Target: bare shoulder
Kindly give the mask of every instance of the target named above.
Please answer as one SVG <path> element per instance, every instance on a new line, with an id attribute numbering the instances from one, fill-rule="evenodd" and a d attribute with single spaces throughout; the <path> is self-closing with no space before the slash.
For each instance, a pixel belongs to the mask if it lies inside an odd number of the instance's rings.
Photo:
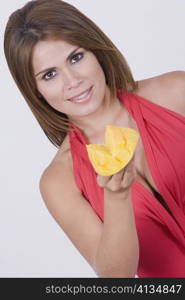
<path id="1" fill-rule="evenodd" d="M 172 72 L 164 73 L 157 76 L 138 81 L 138 89 L 135 93 L 138 95 L 149 100 L 154 103 L 162 106 L 180 114 L 185 116 L 185 71 L 174 71 Z"/>
<path id="2" fill-rule="evenodd" d="M 69 143 L 69 138 L 67 135 L 59 149 L 51 162 L 46 168 L 43 172 L 41 177 L 40 180 L 40 188 L 46 185 L 46 183 L 49 187 L 52 183 L 57 185 L 59 181 L 61 186 L 64 181 L 66 185 L 69 181 L 70 182 L 70 186 L 74 188 L 78 193 L 79 191 L 75 183 L 73 171 L 73 167 L 71 153 Z"/>
<path id="3" fill-rule="evenodd" d="M 51 168 L 54 165 L 56 165 L 56 163 L 61 161 L 61 159 L 64 163 L 65 162 L 67 157 L 67 161 L 70 162 L 70 149 L 69 134 L 67 134 L 62 143 L 56 154 L 52 160 L 50 164 Z"/>

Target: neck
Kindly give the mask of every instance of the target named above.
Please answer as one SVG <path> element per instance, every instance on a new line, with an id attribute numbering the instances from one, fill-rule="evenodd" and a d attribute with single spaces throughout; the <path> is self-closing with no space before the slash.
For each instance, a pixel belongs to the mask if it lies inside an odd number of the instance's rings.
<path id="1" fill-rule="evenodd" d="M 107 88 L 104 99 L 101 106 L 95 111 L 91 114 L 87 115 L 89 116 L 82 117 L 78 120 L 72 120 L 72 123 L 78 127 L 83 133 L 89 141 L 95 139 L 96 139 L 96 137 L 104 136 L 105 129 L 106 125 L 118 125 L 120 118 L 125 119 L 125 124 L 128 124 L 128 117 L 127 112 L 123 105 L 117 97 L 113 98 L 110 97 L 110 92 Z"/>

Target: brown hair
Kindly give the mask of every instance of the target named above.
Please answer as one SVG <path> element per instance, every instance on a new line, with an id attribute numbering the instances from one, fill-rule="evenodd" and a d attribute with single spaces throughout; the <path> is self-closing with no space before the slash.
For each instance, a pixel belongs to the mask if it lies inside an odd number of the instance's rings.
<path id="1" fill-rule="evenodd" d="M 120 88 L 124 91 L 132 91 L 138 86 L 134 80 L 128 65 L 122 54 L 104 33 L 100 30 L 96 24 L 83 14 L 76 8 L 68 3 L 60 0 L 39 0 L 27 2 L 22 8 L 12 13 L 9 19 L 5 30 L 4 43 L 4 50 L 7 62 L 11 73 L 19 89 L 49 140 L 59 149 L 67 133 L 70 129 L 68 115 L 58 111 L 51 107 L 45 99 L 39 95 L 37 88 L 32 66 L 32 55 L 34 46 L 40 41 L 52 39 L 61 39 L 72 44 L 82 47 L 90 51 L 95 55 L 101 66 L 104 72 L 107 84 L 110 90 L 112 96 L 116 96 L 116 89 Z"/>

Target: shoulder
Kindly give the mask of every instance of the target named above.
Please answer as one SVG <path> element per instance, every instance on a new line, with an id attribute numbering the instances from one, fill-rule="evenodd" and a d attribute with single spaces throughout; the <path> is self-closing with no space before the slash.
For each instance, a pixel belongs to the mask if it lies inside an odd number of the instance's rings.
<path id="1" fill-rule="evenodd" d="M 61 153 L 60 159 L 53 162 L 47 167 L 45 169 L 42 173 L 40 177 L 39 185 L 39 189 L 43 200 L 48 208 L 52 208 L 57 207 L 59 199 L 62 201 L 61 198 L 66 199 L 66 197 L 70 196 L 71 195 L 79 195 L 80 191 L 76 183 L 72 165 L 71 160 L 69 153 L 69 151 L 68 151 Z"/>
<path id="2" fill-rule="evenodd" d="M 138 89 L 136 92 L 136 94 L 166 108 L 185 116 L 185 71 L 174 71 L 172 72 L 164 73 L 157 76 L 138 81 Z"/>
<path id="3" fill-rule="evenodd" d="M 60 181 L 63 175 L 65 174 L 66 176 L 70 169 L 69 164 L 69 158 L 68 153 L 69 152 L 65 151 L 61 153 L 60 154 L 60 159 L 54 159 L 44 170 L 40 178 L 40 186 L 44 184 L 42 183 L 50 183 Z"/>
<path id="4" fill-rule="evenodd" d="M 66 181 L 73 176 L 73 172 L 72 159 L 70 149 L 68 142 L 68 138 L 65 138 L 65 139 L 60 148 L 57 152 L 55 156 L 48 166 L 45 168 L 41 175 L 40 180 L 40 187 L 49 183 L 51 185 L 53 181 L 54 184 L 61 181 L 61 180 L 64 176 Z"/>
<path id="5" fill-rule="evenodd" d="M 53 158 L 52 161 L 51 161 L 49 166 L 53 167 L 54 166 L 61 162 L 65 163 L 67 163 L 65 162 L 70 163 L 70 157 L 71 159 L 70 153 L 70 149 L 69 134 L 67 134 L 62 143 L 60 147 Z"/>

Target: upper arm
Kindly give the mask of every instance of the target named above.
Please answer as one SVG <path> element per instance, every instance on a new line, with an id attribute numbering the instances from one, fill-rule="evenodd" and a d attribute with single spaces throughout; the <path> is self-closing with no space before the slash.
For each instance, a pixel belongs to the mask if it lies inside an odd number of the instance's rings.
<path id="1" fill-rule="evenodd" d="M 66 234 L 73 244 L 90 265 L 94 269 L 94 259 L 100 239 L 102 231 L 102 223 L 98 216 L 97 216 L 88 202 L 81 194 L 75 185 L 73 174 L 69 170 L 69 168 L 63 164 L 47 168 L 42 175 L 40 181 L 40 191 L 43 199 L 49 211 L 56 221 Z"/>

